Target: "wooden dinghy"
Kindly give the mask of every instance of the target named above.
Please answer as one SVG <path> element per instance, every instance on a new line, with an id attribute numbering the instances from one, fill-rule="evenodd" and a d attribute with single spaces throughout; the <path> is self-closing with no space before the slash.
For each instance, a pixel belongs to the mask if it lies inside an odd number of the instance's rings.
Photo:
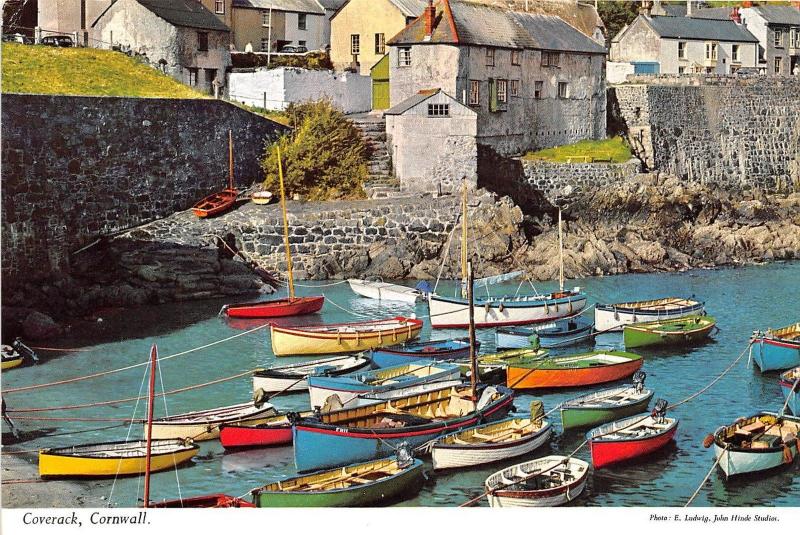
<path id="1" fill-rule="evenodd" d="M 373 299 L 403 302 L 409 304 L 413 304 L 422 297 L 422 292 L 414 288 L 380 281 L 373 281 L 361 279 L 348 279 L 349 286 L 353 292 L 361 296 Z"/>
<path id="2" fill-rule="evenodd" d="M 277 356 L 331 354 L 357 352 L 397 344 L 416 338 L 422 329 L 423 322 L 417 319 L 402 317 L 396 317 L 389 319 L 337 324 L 330 324 L 315 326 L 281 327 L 272 324 L 270 328 L 272 351 Z"/>
<path id="3" fill-rule="evenodd" d="M 195 204 L 192 208 L 193 213 L 200 218 L 212 217 L 223 213 L 230 209 L 234 205 L 240 192 L 235 188 L 234 183 L 233 148 L 232 133 L 229 129 L 229 179 L 227 188 L 207 196 Z"/>
<path id="4" fill-rule="evenodd" d="M 273 197 L 272 192 L 268 191 L 256 191 L 251 194 L 251 202 L 258 205 L 264 205 L 268 204 L 272 201 Z"/>
<path id="5" fill-rule="evenodd" d="M 416 495 L 421 489 L 425 481 L 422 461 L 413 459 L 406 453 L 400 453 L 397 458 L 386 458 L 314 473 L 268 484 L 252 491 L 253 502 L 259 507 L 351 507 L 382 504 L 402 496 Z"/>
<path id="6" fill-rule="evenodd" d="M 534 401 L 531 410 L 532 417 L 525 418 L 513 417 L 493 423 L 485 424 L 446 435 L 436 440 L 431 447 L 432 461 L 435 470 L 447 469 L 492 463 L 530 453 L 545 444 L 550 439 L 552 432 L 552 425 L 543 418 L 544 412 L 539 401 Z"/>
<path id="7" fill-rule="evenodd" d="M 114 442 L 39 450 L 39 475 L 44 478 L 97 478 L 145 474 L 146 467 L 147 440 L 127 442 Z M 170 469 L 189 461 L 200 449 L 192 440 L 172 439 L 170 440 L 153 440 L 150 467 L 150 471 L 155 472 Z"/>
<path id="8" fill-rule="evenodd" d="M 510 408 L 513 400 L 512 393 L 502 388 L 488 387 L 482 391 L 476 401 L 472 401 L 472 389 L 468 386 L 446 388 L 401 398 L 397 398 L 355 408 L 322 413 L 314 417 L 298 418 L 294 428 L 295 461 L 298 471 L 308 471 L 389 456 L 402 441 L 414 448 L 451 431 L 476 425 L 479 420 L 492 421 L 504 416 Z"/>
<path id="9" fill-rule="evenodd" d="M 797 437 L 800 433 L 800 417 L 782 416 L 767 412 L 762 412 L 748 418 L 742 418 L 730 425 L 721 427 L 703 443 L 707 447 L 713 444 L 718 464 L 727 477 L 756 472 L 760 472 L 791 464 L 798 452 Z"/>
<path id="10" fill-rule="evenodd" d="M 292 427 L 290 423 L 275 424 L 271 423 L 248 425 L 236 424 L 222 425 L 220 429 L 220 443 L 226 449 L 238 449 L 279 446 L 292 444 Z"/>
<path id="11" fill-rule="evenodd" d="M 762 372 L 773 370 L 784 370 L 800 365 L 800 322 L 778 329 L 769 329 L 765 332 L 755 332 L 753 339 L 753 359 Z"/>
<path id="12" fill-rule="evenodd" d="M 256 506 L 251 502 L 240 498 L 222 494 L 213 494 L 211 495 L 199 496 L 153 503 L 150 503 L 148 507 L 153 508 L 253 508 Z"/>
<path id="13" fill-rule="evenodd" d="M 575 316 L 577 317 L 566 318 L 555 321 L 554 327 L 547 327 L 538 330 L 537 334 L 539 338 L 540 346 L 544 348 L 556 348 L 565 347 L 587 341 L 592 339 L 593 331 L 593 322 L 589 319 L 582 316 Z"/>
<path id="14" fill-rule="evenodd" d="M 10 345 L 2 345 L 2 356 L 0 362 L 0 369 L 5 370 L 14 368 L 20 366 L 24 360 L 24 356 L 17 351 Z"/>
<path id="15" fill-rule="evenodd" d="M 253 389 L 254 393 L 260 390 L 267 394 L 307 391 L 308 387 L 307 377 L 311 375 L 337 376 L 352 373 L 371 366 L 371 359 L 362 355 L 347 355 L 349 356 L 334 357 L 255 370 L 253 374 Z"/>
<path id="16" fill-rule="evenodd" d="M 715 319 L 710 316 L 695 315 L 679 318 L 632 324 L 623 326 L 623 338 L 626 349 L 630 349 L 640 347 L 666 345 L 677 345 L 695 343 L 707 338 L 716 325 Z"/>
<path id="17" fill-rule="evenodd" d="M 800 390 L 800 383 L 797 381 L 800 380 L 800 367 L 798 367 L 783 373 L 780 378 L 780 386 L 787 406 L 793 415 L 800 416 L 800 395 L 797 394 Z"/>
<path id="18" fill-rule="evenodd" d="M 459 338 L 458 339 L 434 340 L 423 342 L 406 343 L 372 350 L 369 355 L 375 366 L 381 368 L 402 365 L 419 359 L 442 360 L 452 360 L 468 358 L 469 354 L 469 338 Z M 481 345 L 476 342 L 476 352 Z"/>
<path id="19" fill-rule="evenodd" d="M 527 360 L 508 362 L 506 383 L 509 388 L 524 389 L 574 387 L 605 383 L 629 377 L 643 365 L 642 357 L 632 353 L 617 351 L 600 351 L 561 357 L 552 357 L 533 361 Z"/>
<path id="20" fill-rule="evenodd" d="M 630 324 L 679 318 L 694 315 L 702 315 L 704 311 L 704 303 L 693 299 L 677 297 L 668 297 L 659 299 L 611 304 L 596 304 L 595 309 L 595 329 L 599 332 L 620 331 L 624 325 Z"/>
<path id="21" fill-rule="evenodd" d="M 278 414 L 276 410 L 271 404 L 265 404 L 259 407 L 251 402 L 200 411 L 186 413 L 155 419 L 152 423 L 152 439 L 176 439 L 189 438 L 195 441 L 213 440 L 219 437 L 221 425 L 234 423 L 251 424 L 265 423 Z"/>
<path id="22" fill-rule="evenodd" d="M 546 507 L 563 505 L 577 498 L 584 490 L 588 475 L 588 462 L 579 459 L 553 455 L 515 465 L 495 473 L 487 478 L 485 485 L 490 507 Z"/>
<path id="23" fill-rule="evenodd" d="M 324 296 L 302 296 L 304 297 L 284 298 L 253 302 L 230 304 L 225 304 L 220 312 L 231 318 L 269 318 L 286 317 L 317 313 L 324 306 Z"/>
<path id="24" fill-rule="evenodd" d="M 506 370 L 510 362 L 536 361 L 547 358 L 549 354 L 548 350 L 533 348 L 518 349 L 506 350 L 495 353 L 482 355 L 478 356 L 476 364 L 480 381 L 493 384 L 498 383 L 505 382 L 506 376 Z M 470 371 L 469 362 L 459 362 L 463 373 L 467 373 Z"/>
<path id="25" fill-rule="evenodd" d="M 348 408 L 367 404 L 372 402 L 358 397 L 362 395 L 381 393 L 407 387 L 460 379 L 462 371 L 458 365 L 444 362 L 439 363 L 428 360 L 419 360 L 407 364 L 365 372 L 358 372 L 335 377 L 323 376 L 309 376 L 308 381 L 308 387 L 311 407 L 322 407 L 330 395 L 337 395 L 342 406 Z"/>
<path id="26" fill-rule="evenodd" d="M 633 376 L 634 384 L 597 391 L 563 402 L 560 408 L 562 427 L 564 431 L 579 428 L 591 427 L 646 411 L 649 403 L 654 394 L 652 390 L 644 388 L 645 372 L 639 369 Z"/>
<path id="27" fill-rule="evenodd" d="M 673 440 L 678 427 L 678 420 L 674 418 L 669 418 L 665 416 L 667 404 L 664 400 L 659 400 L 652 414 L 640 414 L 599 426 L 585 435 L 589 445 L 593 465 L 595 469 L 645 456 L 661 449 Z"/>

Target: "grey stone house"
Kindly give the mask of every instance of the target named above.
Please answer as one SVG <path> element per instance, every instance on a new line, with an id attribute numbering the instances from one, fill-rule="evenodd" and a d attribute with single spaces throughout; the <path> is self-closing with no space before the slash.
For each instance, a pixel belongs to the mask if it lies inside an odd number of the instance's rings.
<path id="1" fill-rule="evenodd" d="M 176 79 L 201 91 L 213 92 L 213 80 L 224 83 L 226 70 L 231 66 L 229 28 L 197 0 L 115 0 L 96 20 L 92 26 L 103 41 L 121 49 L 128 50 L 146 60 L 152 66 L 161 70 Z"/>
<path id="2" fill-rule="evenodd" d="M 795 2 L 794 5 L 787 6 L 775 5 L 763 5 L 740 9 L 739 12 L 743 23 L 747 28 L 759 41 L 759 67 L 761 72 L 772 75 L 779 75 L 800 74 L 800 3 Z"/>
<path id="3" fill-rule="evenodd" d="M 437 87 L 477 113 L 477 143 L 489 147 L 504 156 L 515 155 L 534 149 L 572 143 L 584 139 L 604 138 L 606 134 L 605 48 L 556 16 L 522 12 L 461 0 L 440 0 L 437 4 L 427 7 L 422 15 L 389 41 L 390 103 L 395 106 L 426 88 Z"/>
<path id="4" fill-rule="evenodd" d="M 643 11 L 632 23 L 624 28 L 612 39 L 610 51 L 610 62 L 633 63 L 640 74 L 673 74 L 706 73 L 731 74 L 742 68 L 756 68 L 758 53 L 758 39 L 741 24 L 729 18 L 723 19 L 716 17 L 725 16 L 714 10 L 707 10 L 706 19 L 689 9 L 685 16 L 673 16 L 659 13 L 666 13 L 657 3 L 652 11 L 647 3 Z"/>
<path id="5" fill-rule="evenodd" d="M 387 141 L 393 163 L 395 176 L 400 182 L 401 189 L 407 191 L 452 191 L 458 187 L 462 178 L 477 184 L 477 112 L 439 89 L 432 89 L 419 92 L 385 112 Z"/>

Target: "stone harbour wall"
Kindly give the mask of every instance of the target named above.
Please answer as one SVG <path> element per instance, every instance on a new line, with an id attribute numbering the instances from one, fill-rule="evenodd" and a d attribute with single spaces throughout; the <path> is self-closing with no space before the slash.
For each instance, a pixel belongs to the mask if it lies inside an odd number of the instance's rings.
<path id="1" fill-rule="evenodd" d="M 610 163 L 559 163 L 519 158 L 523 171 L 523 183 L 519 186 L 536 189 L 542 192 L 547 199 L 552 202 L 560 198 L 585 193 L 598 188 L 606 188 L 631 181 L 637 176 L 641 169 L 641 163 L 636 157 L 622 164 Z"/>
<path id="2" fill-rule="evenodd" d="M 609 89 L 609 96 L 612 121 L 624 129 L 635 152 L 645 163 L 648 168 L 674 175 L 683 181 L 717 185 L 733 191 L 756 189 L 771 192 L 800 191 L 800 77 L 728 76 L 685 76 L 628 77 L 628 83 Z"/>
<path id="3" fill-rule="evenodd" d="M 3 94 L 2 121 L 2 272 L 5 289 L 22 279 L 34 280 L 70 269 L 70 253 L 94 241 L 99 236 L 130 228 L 188 208 L 208 194 L 228 184 L 228 129 L 233 133 L 236 186 L 246 187 L 262 177 L 259 163 L 265 143 L 287 130 L 283 126 L 219 100 L 109 98 Z"/>

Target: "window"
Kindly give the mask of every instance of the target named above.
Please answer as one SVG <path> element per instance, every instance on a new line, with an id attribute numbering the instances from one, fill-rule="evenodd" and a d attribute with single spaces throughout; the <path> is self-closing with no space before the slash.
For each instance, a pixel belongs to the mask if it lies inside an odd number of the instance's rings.
<path id="1" fill-rule="evenodd" d="M 780 29 L 776 29 L 774 32 L 774 46 L 777 47 L 783 47 L 783 33 Z"/>
<path id="2" fill-rule="evenodd" d="M 351 37 L 351 53 L 352 55 L 356 55 L 360 54 L 360 35 L 356 34 L 352 34 Z"/>
<path id="3" fill-rule="evenodd" d="M 433 117 L 449 117 L 449 104 L 428 104 L 428 116 Z"/>
<path id="4" fill-rule="evenodd" d="M 685 74 L 686 67 L 684 66 L 679 66 L 678 69 L 678 74 Z"/>
<path id="5" fill-rule="evenodd" d="M 765 50 L 764 48 L 759 45 L 758 46 L 758 62 L 761 63 L 766 63 Z"/>
<path id="6" fill-rule="evenodd" d="M 509 85 L 510 95 L 516 97 L 520 96 L 520 81 L 518 80 L 510 80 Z"/>
<path id="7" fill-rule="evenodd" d="M 188 85 L 192 86 L 196 86 L 198 82 L 198 68 L 190 68 L 188 69 L 189 79 L 189 83 Z"/>
<path id="8" fill-rule="evenodd" d="M 559 98 L 564 99 L 568 98 L 568 83 L 566 82 L 559 82 L 558 85 L 558 96 Z"/>
<path id="9" fill-rule="evenodd" d="M 718 44 L 714 42 L 707 42 L 705 45 L 705 60 L 717 60 L 718 56 L 717 51 L 718 53 Z"/>
<path id="10" fill-rule="evenodd" d="M 398 50 L 398 66 L 403 67 L 411 66 L 411 47 L 400 47 Z"/>
<path id="11" fill-rule="evenodd" d="M 299 40 L 298 43 L 299 46 L 302 47 L 306 47 L 307 45 L 307 41 L 303 40 Z"/>
<path id="12" fill-rule="evenodd" d="M 301 14 L 298 14 L 298 30 L 306 30 L 307 28 L 307 15 L 303 13 L 299 13 Z"/>
<path id="13" fill-rule="evenodd" d="M 782 70 L 782 57 L 775 57 L 774 60 L 774 73 L 777 74 L 781 74 Z"/>
<path id="14" fill-rule="evenodd" d="M 270 49 L 269 39 L 267 38 L 263 38 L 261 39 L 261 43 L 260 50 L 263 52 L 268 52 Z"/>
<path id="15" fill-rule="evenodd" d="M 270 13 L 269 11 L 262 11 L 261 14 L 261 23 L 262 27 L 269 27 L 271 22 L 271 18 Z"/>
<path id="16" fill-rule="evenodd" d="M 469 101 L 469 105 L 474 106 L 480 106 L 480 81 L 474 80 L 470 80 Z"/>
<path id="17" fill-rule="evenodd" d="M 495 50 L 492 48 L 488 48 L 487 46 L 486 51 L 486 66 L 494 66 L 495 64 Z"/>
<path id="18" fill-rule="evenodd" d="M 375 55 L 385 55 L 385 33 L 375 33 Z"/>
<path id="19" fill-rule="evenodd" d="M 552 52 L 542 51 L 542 66 L 549 66 L 558 67 L 560 60 L 560 53 L 556 52 Z"/>
<path id="20" fill-rule="evenodd" d="M 198 51 L 208 51 L 208 32 L 197 32 L 198 40 Z"/>
<path id="21" fill-rule="evenodd" d="M 507 103 L 508 99 L 508 80 L 497 80 L 497 99 L 499 103 Z"/>
<path id="22" fill-rule="evenodd" d="M 732 61 L 736 62 L 740 61 L 740 46 L 735 44 L 733 45 L 732 46 L 732 51 L 731 55 L 732 57 Z"/>
<path id="23" fill-rule="evenodd" d="M 796 48 L 800 48 L 800 30 L 794 28 L 790 29 L 790 36 L 789 40 L 790 46 Z"/>
<path id="24" fill-rule="evenodd" d="M 514 65 L 521 65 L 521 51 L 519 50 L 512 50 L 511 53 L 511 64 Z"/>
<path id="25" fill-rule="evenodd" d="M 225 12 L 225 4 L 224 0 L 215 0 L 215 13 L 218 14 L 224 14 Z"/>
<path id="26" fill-rule="evenodd" d="M 681 59 L 687 59 L 687 43 L 685 42 L 678 42 L 678 58 Z"/>
<path id="27" fill-rule="evenodd" d="M 542 99 L 543 97 L 543 82 L 541 81 L 535 81 L 534 84 L 534 99 Z"/>

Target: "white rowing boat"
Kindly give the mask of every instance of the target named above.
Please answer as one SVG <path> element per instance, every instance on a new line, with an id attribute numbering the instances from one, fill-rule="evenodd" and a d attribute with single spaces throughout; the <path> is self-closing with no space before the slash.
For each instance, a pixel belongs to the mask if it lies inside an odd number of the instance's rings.
<path id="1" fill-rule="evenodd" d="M 371 362 L 370 358 L 360 355 L 349 355 L 347 356 L 335 357 L 320 359 L 298 363 L 271 367 L 266 369 L 256 369 L 253 374 L 253 389 L 254 393 L 260 389 L 266 394 L 276 393 L 305 392 L 308 388 L 307 376 L 316 375 L 337 376 L 355 372 L 369 366 Z"/>
<path id="2" fill-rule="evenodd" d="M 487 478 L 485 485 L 491 507 L 545 507 L 563 505 L 575 499 L 583 492 L 587 479 L 589 466 L 587 462 L 576 458 L 553 455 L 518 464 L 497 472 Z"/>
<path id="3" fill-rule="evenodd" d="M 417 289 L 395 284 L 378 281 L 372 281 L 361 279 L 348 279 L 351 290 L 361 296 L 373 299 L 395 301 L 413 304 L 422 297 L 422 293 Z"/>
<path id="4" fill-rule="evenodd" d="M 224 424 L 239 424 L 254 425 L 265 423 L 278 414 L 276 409 L 271 405 L 266 403 L 258 407 L 252 402 L 206 410 L 180 414 L 152 420 L 152 439 L 181 439 L 190 438 L 194 441 L 212 440 L 219 437 L 220 427 Z"/>

